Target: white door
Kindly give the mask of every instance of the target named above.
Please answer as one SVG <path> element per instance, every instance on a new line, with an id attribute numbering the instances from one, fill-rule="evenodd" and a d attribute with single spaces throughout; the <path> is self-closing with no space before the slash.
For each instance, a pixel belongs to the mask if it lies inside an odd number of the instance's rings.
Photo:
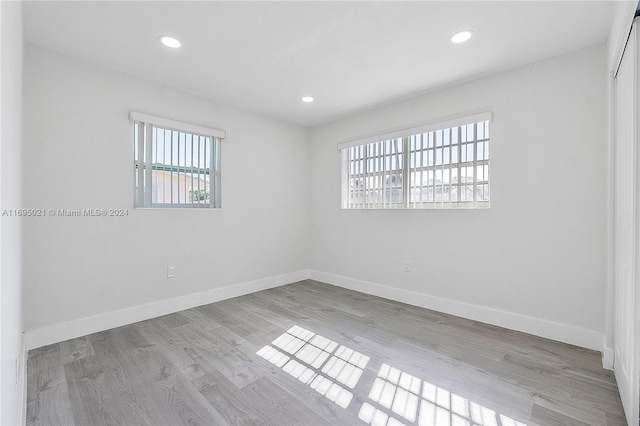
<path id="1" fill-rule="evenodd" d="M 638 353 L 640 339 L 638 335 L 638 299 L 640 295 L 638 288 L 640 274 L 638 270 L 640 266 L 638 244 L 638 226 L 640 209 L 638 207 L 640 185 L 637 180 L 638 149 L 637 148 L 639 115 L 638 98 L 640 91 L 638 73 L 640 69 L 638 65 L 638 34 L 635 22 L 615 80 L 615 174 L 614 195 L 615 199 L 614 240 L 614 347 L 615 351 L 614 370 L 626 416 L 629 425 L 638 425 L 639 396 Z"/>

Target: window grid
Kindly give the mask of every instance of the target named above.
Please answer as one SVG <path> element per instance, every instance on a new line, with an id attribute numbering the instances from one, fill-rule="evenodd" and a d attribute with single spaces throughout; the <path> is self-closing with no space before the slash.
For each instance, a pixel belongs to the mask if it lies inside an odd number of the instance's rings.
<path id="1" fill-rule="evenodd" d="M 485 120 L 469 124 L 445 128 L 382 141 L 363 144 L 342 149 L 343 172 L 342 208 L 353 209 L 426 208 L 487 208 L 490 204 L 489 177 L 489 152 L 490 144 L 489 121 Z"/>
<path id="2" fill-rule="evenodd" d="M 404 161 L 404 142 L 399 138 L 349 148 L 349 197 L 354 208 L 369 208 L 373 206 L 382 205 L 387 208 L 400 207 L 404 202 L 404 196 L 402 188 Z"/>

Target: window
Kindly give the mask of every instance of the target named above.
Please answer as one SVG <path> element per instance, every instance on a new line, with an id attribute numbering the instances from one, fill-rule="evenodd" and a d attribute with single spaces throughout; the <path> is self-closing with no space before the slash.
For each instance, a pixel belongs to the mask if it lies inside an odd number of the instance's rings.
<path id="1" fill-rule="evenodd" d="M 491 113 L 485 113 L 340 144 L 338 146 L 342 156 L 342 209 L 439 208 L 488 208 L 490 204 L 489 162 L 490 129 Z"/>
<path id="2" fill-rule="evenodd" d="M 139 113 L 131 112 L 130 117 L 134 124 L 134 206 L 152 208 L 220 208 L 220 143 L 226 132 Z"/>

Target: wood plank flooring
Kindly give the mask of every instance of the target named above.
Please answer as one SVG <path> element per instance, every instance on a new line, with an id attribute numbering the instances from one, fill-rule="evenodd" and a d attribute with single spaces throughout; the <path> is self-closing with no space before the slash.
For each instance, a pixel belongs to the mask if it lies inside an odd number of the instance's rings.
<path id="1" fill-rule="evenodd" d="M 27 424 L 32 425 L 263 425 L 418 425 L 539 426 L 573 425 L 610 426 L 626 424 L 613 373 L 603 369 L 597 352 L 443 314 L 309 280 L 200 307 L 32 350 L 28 359 Z"/>

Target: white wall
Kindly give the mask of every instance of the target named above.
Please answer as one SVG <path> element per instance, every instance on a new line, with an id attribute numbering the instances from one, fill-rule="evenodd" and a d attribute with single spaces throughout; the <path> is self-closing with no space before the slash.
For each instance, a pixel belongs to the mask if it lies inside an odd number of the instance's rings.
<path id="1" fill-rule="evenodd" d="M 513 328 L 600 349 L 604 327 L 604 304 L 606 273 L 607 212 L 606 49 L 603 45 L 502 73 L 373 110 L 312 130 L 312 186 L 313 194 L 311 213 L 312 245 L 311 268 L 320 272 L 311 275 L 349 286 Z M 491 162 L 491 210 L 372 211 L 340 210 L 340 159 L 336 146 L 338 142 L 453 115 L 486 110 L 493 111 Z M 402 263 L 405 259 L 414 263 L 411 273 L 403 272 Z"/>
<path id="2" fill-rule="evenodd" d="M 212 102 L 200 97 L 83 62 L 32 46 L 25 49 L 24 148 L 24 207 L 52 209 L 129 208 L 129 217 L 58 217 L 28 218 L 24 223 L 25 329 L 30 330 L 246 282 L 306 270 L 308 263 L 307 130 Z M 228 136 L 222 146 L 222 210 L 133 210 L 132 178 L 133 128 L 126 117 L 130 109 L 225 130 Z M 167 265 L 176 265 L 177 278 L 166 279 Z"/>
<path id="3" fill-rule="evenodd" d="M 23 358 L 22 320 L 21 233 L 21 220 L 14 217 L 2 217 L 0 224 L 0 325 L 1 329 L 0 350 L 1 357 L 0 388 L 0 423 L 4 425 L 21 423 L 23 403 L 23 379 L 21 366 L 16 368 L 16 356 Z M 0 116 L 0 179 L 1 185 L 0 210 L 21 208 L 21 196 L 20 189 L 22 93 L 23 47 L 22 6 L 20 2 L 0 2 L 0 34 L 1 46 L 0 91 L 1 95 Z"/>
<path id="4" fill-rule="evenodd" d="M 25 219 L 24 232 L 25 329 L 50 331 L 45 327 L 98 316 L 236 284 L 311 269 L 319 279 L 600 350 L 604 326 L 606 266 L 606 85 L 606 48 L 599 46 L 386 106 L 310 131 L 225 106 L 199 97 L 30 46 L 25 57 L 24 159 L 23 163 L 24 207 L 51 209 L 129 208 L 128 218 L 50 217 Z M 492 206 L 491 210 L 421 211 L 340 211 L 340 168 L 337 141 L 485 109 L 494 111 L 492 158 Z M 131 109 L 227 130 L 229 136 L 223 145 L 223 209 L 211 211 L 132 210 L 131 127 L 126 117 Z M 166 279 L 166 265 L 177 265 L 178 277 Z M 404 260 L 414 262 L 411 274 L 401 271 Z"/>

